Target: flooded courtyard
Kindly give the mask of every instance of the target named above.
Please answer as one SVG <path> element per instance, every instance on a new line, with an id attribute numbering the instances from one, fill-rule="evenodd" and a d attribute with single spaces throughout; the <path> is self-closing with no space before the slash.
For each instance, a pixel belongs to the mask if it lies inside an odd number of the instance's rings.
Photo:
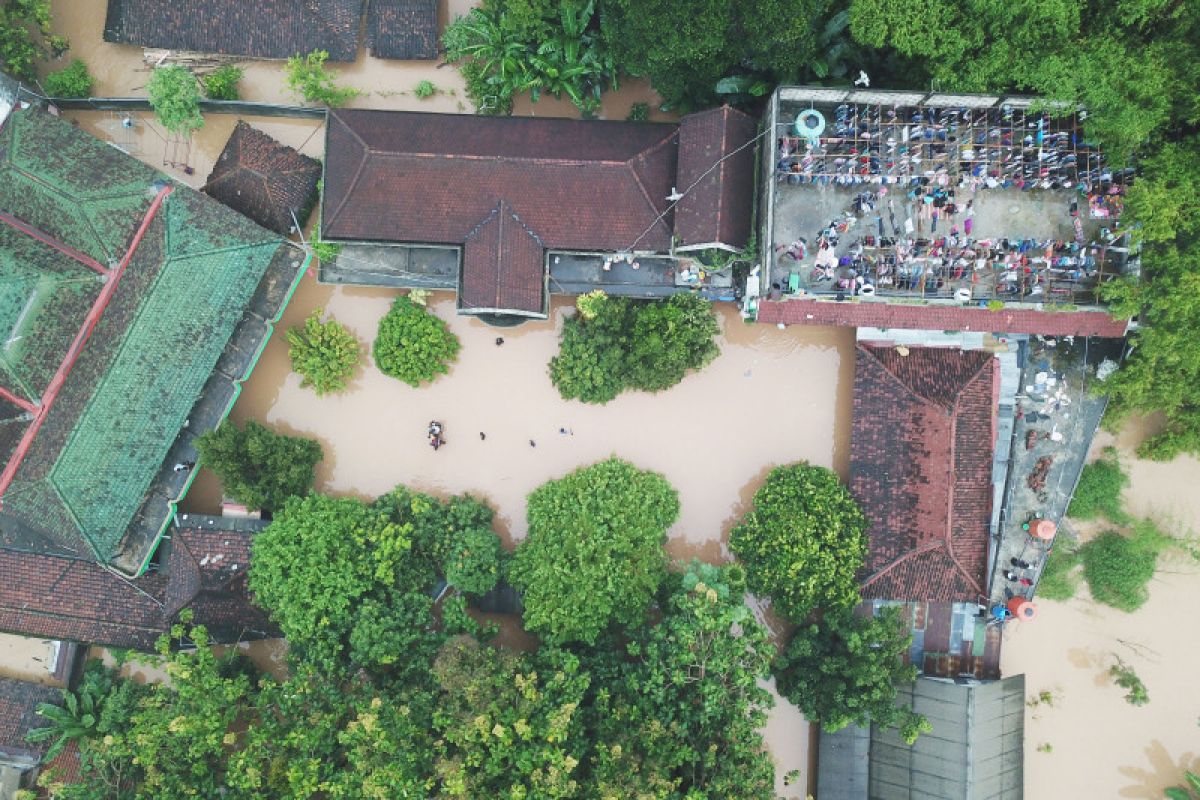
<path id="1" fill-rule="evenodd" d="M 550 320 L 502 330 L 456 313 L 450 293 L 434 293 L 429 308 L 448 321 L 463 347 L 449 374 L 417 390 L 378 372 L 364 348 L 364 362 L 345 393 L 319 398 L 291 370 L 283 335 L 274 336 L 232 412 L 237 422 L 254 419 L 290 433 L 317 438 L 326 452 L 317 474 L 317 490 L 372 498 L 402 483 L 439 495 L 470 493 L 487 501 L 497 511 L 497 529 L 510 546 L 526 535 L 525 498 L 539 484 L 614 455 L 666 476 L 680 493 L 682 515 L 669 534 L 669 551 L 678 559 L 726 560 L 725 536 L 771 467 L 801 459 L 845 472 L 848 420 L 838 409 L 848 409 L 852 365 L 852 330 L 796 328 L 785 330 L 744 323 L 731 306 L 720 306 L 722 354 L 710 365 L 665 393 L 629 393 L 602 407 L 563 400 L 548 380 L 547 363 L 557 351 L 557 331 L 572 302 L 556 297 Z M 281 326 L 296 325 L 316 307 L 349 327 L 367 348 L 396 291 L 322 286 L 306 276 Z M 215 513 L 219 502 L 217 482 L 203 470 L 187 499 L 187 511 Z M 436 452 L 426 445 L 425 428 L 432 418 L 444 422 L 448 446 Z"/>

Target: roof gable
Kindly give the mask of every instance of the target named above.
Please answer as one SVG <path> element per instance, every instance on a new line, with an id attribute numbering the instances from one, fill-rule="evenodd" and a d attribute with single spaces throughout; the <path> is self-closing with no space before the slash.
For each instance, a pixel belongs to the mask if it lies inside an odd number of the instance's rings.
<path id="1" fill-rule="evenodd" d="M 545 313 L 545 283 L 544 244 L 535 232 L 529 229 L 508 203 L 502 200 L 466 238 L 463 255 L 459 309 L 474 313 L 494 312 L 498 313 L 513 312 L 541 316 Z"/>
<path id="2" fill-rule="evenodd" d="M 680 123 L 678 180 L 675 188 L 684 195 L 675 210 L 675 230 L 683 246 L 720 244 L 740 250 L 747 244 L 751 231 L 755 161 L 756 119 L 726 106 L 685 116 Z"/>
<path id="3" fill-rule="evenodd" d="M 851 443 L 851 487 L 869 521 L 870 547 L 864 569 L 863 597 L 898 600 L 975 601 L 985 590 L 991 507 L 991 473 L 996 395 L 994 359 L 988 352 L 912 347 L 904 357 L 893 349 L 860 345 L 856 352 L 853 425 Z"/>
<path id="4" fill-rule="evenodd" d="M 240 120 L 206 182 L 203 191 L 267 229 L 286 236 L 295 224 L 293 217 L 303 226 L 317 198 L 317 185 L 321 175 L 320 163 L 277 141 Z"/>

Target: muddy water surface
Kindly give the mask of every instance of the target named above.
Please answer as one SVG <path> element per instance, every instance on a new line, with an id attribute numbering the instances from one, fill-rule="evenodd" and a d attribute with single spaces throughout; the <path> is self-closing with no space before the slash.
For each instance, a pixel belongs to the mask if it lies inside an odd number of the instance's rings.
<path id="1" fill-rule="evenodd" d="M 326 458 L 318 467 L 318 489 L 373 498 L 402 482 L 438 494 L 470 492 L 488 501 L 497 510 L 498 528 L 509 544 L 525 536 L 525 496 L 543 482 L 613 455 L 664 474 L 680 492 L 682 510 L 679 522 L 671 529 L 669 548 L 676 558 L 727 559 L 723 537 L 771 466 L 802 459 L 845 471 L 846 420 L 837 415 L 849 392 L 852 334 L 847 330 L 793 328 L 785 331 L 743 323 L 732 308 L 722 307 L 722 353 L 710 366 L 662 394 L 630 393 L 603 407 L 564 401 L 549 382 L 546 365 L 557 349 L 557 329 L 571 302 L 556 299 L 552 320 L 503 331 L 455 313 L 453 296 L 438 293 L 430 307 L 449 322 L 464 346 L 450 374 L 417 391 L 378 372 L 370 362 L 361 369 L 346 393 L 319 399 L 291 372 L 282 335 L 273 339 L 232 413 L 237 420 L 254 419 L 322 441 Z M 368 345 L 394 294 L 389 291 L 320 287 L 308 279 L 287 313 L 292 325 L 317 306 L 348 326 Z M 449 445 L 434 453 L 423 434 L 431 418 L 443 421 Z M 193 491 L 191 510 L 201 511 L 214 502 L 210 480 L 202 479 Z"/>
<path id="2" fill-rule="evenodd" d="M 57 686 L 62 684 L 53 678 L 52 671 L 54 665 L 55 643 L 50 640 L 0 633 L 0 677 Z"/>

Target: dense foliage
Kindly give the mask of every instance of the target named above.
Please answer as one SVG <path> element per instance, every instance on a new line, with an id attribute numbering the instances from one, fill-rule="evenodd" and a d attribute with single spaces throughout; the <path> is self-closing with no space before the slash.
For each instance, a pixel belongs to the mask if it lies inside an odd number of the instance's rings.
<path id="1" fill-rule="evenodd" d="M 1069 515 L 1078 519 L 1091 520 L 1102 516 L 1115 523 L 1122 523 L 1129 519 L 1123 508 L 1121 494 L 1128 485 L 1129 479 L 1119 461 L 1115 448 L 1108 447 L 1100 458 L 1084 467 L 1068 510 Z"/>
<path id="2" fill-rule="evenodd" d="M 401 487 L 370 504 L 354 499 L 314 495 L 288 503 L 254 542 L 254 565 L 249 582 L 258 602 L 271 613 L 288 640 L 309 661 L 327 668 L 340 664 L 395 671 L 417 667 L 414 662 L 431 655 L 439 640 L 432 633 L 432 590 L 438 578 L 461 567 L 464 544 L 481 552 L 484 563 L 473 562 L 468 573 L 473 591 L 486 591 L 496 583 L 497 571 L 486 564 L 486 554 L 498 555 L 498 540 L 491 528 L 491 510 L 467 496 L 443 502 Z"/>
<path id="3" fill-rule="evenodd" d="M 575 398 L 592 403 L 606 403 L 625 390 L 661 391 L 679 383 L 690 370 L 703 368 L 718 355 L 719 349 L 714 340 L 720 329 L 710 302 L 694 294 L 677 294 L 663 301 L 641 301 L 593 293 L 580 297 L 580 314 L 565 320 L 559 352 L 550 362 L 551 379 L 564 398 Z"/>
<path id="4" fill-rule="evenodd" d="M 88 98 L 91 94 L 93 83 L 93 79 L 89 72 L 85 63 L 80 59 L 74 59 L 68 66 L 62 69 L 48 74 L 42 84 L 47 96 L 54 98 Z"/>
<path id="5" fill-rule="evenodd" d="M 678 517 L 679 503 L 676 491 L 663 477 L 613 458 L 544 484 L 528 497 L 529 534 L 517 549 L 509 570 L 509 581 L 524 593 L 524 626 L 552 643 L 582 641 L 591 644 L 612 624 L 638 624 L 665 575 L 666 560 L 663 548 L 667 529 Z"/>
<path id="6" fill-rule="evenodd" d="M 205 94 L 211 99 L 231 101 L 239 99 L 238 89 L 237 85 L 243 75 L 243 69 L 233 65 L 223 65 L 203 77 L 202 82 Z"/>
<path id="7" fill-rule="evenodd" d="M 207 432 L 196 439 L 195 445 L 202 465 L 212 470 L 221 481 L 225 494 L 250 508 L 271 511 L 280 508 L 289 497 L 306 495 L 313 486 L 315 464 L 323 458 L 322 448 L 315 440 L 279 434 L 254 421 L 248 421 L 242 430 L 231 421 L 227 420 L 216 430 Z"/>
<path id="8" fill-rule="evenodd" d="M 429 645 L 392 651 L 415 666 L 406 671 L 362 670 L 311 661 L 312 650 L 300 646 L 289 651 L 290 674 L 282 683 L 258 674 L 232 650 L 217 658 L 203 629 L 175 626 L 172 642 L 161 642 L 162 666 L 173 681 L 144 687 L 114 677 L 96 729 L 80 738 L 82 783 L 64 788 L 45 778 L 63 800 L 181 800 L 197 796 L 244 800 L 340 798 L 647 798 L 677 800 L 711 797 L 773 799 L 774 769 L 759 732 L 771 701 L 762 685 L 772 653 L 766 632 L 742 602 L 738 571 L 696 564 L 664 586 L 661 618 L 597 648 L 544 646 L 529 654 L 493 647 L 459 631 L 430 629 L 426 618 L 404 624 Z M 168 646 L 186 636 L 198 649 L 173 652 Z M 271 547 L 285 546 L 282 535 Z"/>
<path id="9" fill-rule="evenodd" d="M 318 308 L 307 318 L 303 326 L 289 329 L 286 334 L 292 368 L 303 377 L 301 387 L 312 386 L 316 394 L 320 395 L 344 390 L 361 357 L 361 346 L 357 338 L 343 325 L 333 320 L 322 322 L 323 309 Z"/>
<path id="10" fill-rule="evenodd" d="M 331 108 L 340 107 L 361 94 L 356 88 L 336 86 L 337 73 L 327 69 L 325 64 L 329 56 L 328 52 L 323 50 L 315 50 L 304 56 L 297 55 L 288 58 L 286 65 L 286 84 L 291 91 L 307 102 L 321 103 Z"/>
<path id="11" fill-rule="evenodd" d="M 1148 584 L 1156 570 L 1159 553 L 1168 540 L 1151 521 L 1141 521 L 1135 525 L 1132 533 L 1128 536 L 1112 531 L 1105 532 L 1083 545 L 1080 550 L 1084 576 L 1094 599 L 1124 611 L 1131 612 L 1141 607 L 1148 598 Z"/>
<path id="12" fill-rule="evenodd" d="M 175 65 L 155 67 L 147 86 L 150 103 L 160 124 L 171 133 L 188 135 L 205 124 L 199 106 L 201 96 L 196 78 L 186 67 Z"/>
<path id="13" fill-rule="evenodd" d="M 774 606 L 789 619 L 802 622 L 816 609 L 850 608 L 859 601 L 856 573 L 862 566 L 867 550 L 866 528 L 867 522 L 853 497 L 832 470 L 802 462 L 773 469 L 755 494 L 753 508 L 730 533 L 729 546 L 745 566 L 751 591 L 771 598 Z"/>
<path id="14" fill-rule="evenodd" d="M 1164 144 L 1141 162 L 1142 174 L 1129 190 L 1125 215 L 1142 236 L 1142 273 L 1139 281 L 1118 281 L 1106 284 L 1104 293 L 1115 316 L 1139 315 L 1139 327 L 1131 334 L 1132 355 L 1103 385 L 1111 398 L 1105 423 L 1116 426 L 1131 413 L 1162 413 L 1165 417 L 1165 429 L 1143 442 L 1137 454 L 1148 459 L 1169 460 L 1182 453 L 1200 454 L 1200 350 L 1193 345 L 1200 323 L 1200 188 L 1200 138 L 1192 136 Z"/>
<path id="15" fill-rule="evenodd" d="M 897 685 L 914 681 L 918 672 L 915 667 L 905 665 L 902 660 L 911 642 L 911 637 L 900 619 L 898 608 L 886 608 L 875 618 L 863 618 L 846 609 L 826 614 L 820 621 L 800 626 L 774 668 L 780 693 L 800 708 L 808 719 L 819 722 L 824 730 L 834 732 L 848 725 L 872 724 L 896 727 L 901 738 L 910 743 L 931 728 L 928 721 L 905 706 L 896 704 Z"/>
<path id="16" fill-rule="evenodd" d="M 381 319 L 373 348 L 375 363 L 383 374 L 400 379 L 414 388 L 449 371 L 449 364 L 455 360 L 460 348 L 460 341 L 449 329 L 447 323 L 422 306 L 415 304 L 407 295 L 396 298 L 389 312 Z"/>
<path id="17" fill-rule="evenodd" d="M 51 0 L 3 0 L 0 4 L 0 69 L 18 79 L 31 80 L 35 77 L 35 62 L 39 59 L 59 56 L 68 49 L 67 39 L 51 34 Z"/>
<path id="18" fill-rule="evenodd" d="M 738 798 L 742 800 L 774 800 L 774 765 L 764 748 L 760 730 L 773 701 L 760 683 L 767 677 L 774 650 L 766 632 L 742 600 L 744 574 L 735 566 L 721 568 L 693 562 L 682 576 L 672 576 L 660 623 L 632 631 L 622 647 L 627 657 L 618 659 L 601 649 L 594 654 L 595 681 L 605 687 L 592 711 L 598 731 L 592 775 L 596 798 Z"/>
<path id="19" fill-rule="evenodd" d="M 515 96 L 527 92 L 535 103 L 543 93 L 559 98 L 564 95 L 587 117 L 598 111 L 603 90 L 616 85 L 616 69 L 594 0 L 487 0 L 450 24 L 442 35 L 448 62 L 460 62 L 468 93 L 480 113 L 510 114 Z"/>

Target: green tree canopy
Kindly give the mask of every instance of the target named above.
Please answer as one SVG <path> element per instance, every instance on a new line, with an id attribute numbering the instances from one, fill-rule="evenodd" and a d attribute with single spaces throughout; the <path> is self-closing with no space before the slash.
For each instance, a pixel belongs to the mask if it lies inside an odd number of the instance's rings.
<path id="1" fill-rule="evenodd" d="M 333 320 L 322 322 L 323 309 L 317 308 L 305 321 L 304 326 L 290 328 L 286 334 L 292 368 L 303 377 L 301 387 L 312 386 L 315 392 L 320 395 L 344 390 L 361 357 L 361 346 L 357 338 L 343 325 Z"/>
<path id="2" fill-rule="evenodd" d="M 626 389 L 661 391 L 679 383 L 689 371 L 704 367 L 718 355 L 719 349 L 714 340 L 719 331 L 719 325 L 709 301 L 690 293 L 677 294 L 663 301 L 637 301 L 593 292 L 580 298 L 580 314 L 565 319 L 559 353 L 550 363 L 551 379 L 564 398 L 577 398 L 585 402 L 606 403 Z"/>
<path id="3" fill-rule="evenodd" d="M 665 574 L 666 556 L 663 547 L 667 529 L 678 517 L 679 503 L 676 491 L 661 475 L 641 470 L 614 457 L 540 486 L 528 498 L 529 535 L 516 550 L 509 572 L 510 583 L 523 592 L 525 627 L 552 642 L 593 642 L 612 623 L 632 625 L 640 621 Z"/>
<path id="4" fill-rule="evenodd" d="M 35 64 L 38 59 L 59 56 L 69 48 L 67 40 L 51 33 L 52 13 L 51 0 L 4 0 L 0 5 L 0 66 L 4 71 L 21 80 L 31 80 L 35 78 Z"/>
<path id="5" fill-rule="evenodd" d="M 736 565 L 722 568 L 693 562 L 682 576 L 673 576 L 659 623 L 634 630 L 623 646 L 624 658 L 602 648 L 594 655 L 595 680 L 605 687 L 592 710 L 598 730 L 592 777 L 598 797 L 683 798 L 713 797 L 764 800 L 774 799 L 774 769 L 760 732 L 773 701 L 759 683 L 767 677 L 774 650 L 765 631 L 742 600 L 744 575 Z"/>
<path id="6" fill-rule="evenodd" d="M 226 494 L 250 508 L 271 511 L 281 507 L 288 497 L 306 495 L 313 486 L 315 464 L 323 458 L 322 448 L 315 440 L 278 434 L 257 422 L 249 421 L 241 430 L 229 419 L 218 428 L 198 436 L 195 443 L 201 463 L 216 473 Z"/>
<path id="7" fill-rule="evenodd" d="M 459 340 L 449 329 L 447 323 L 420 305 L 414 304 L 407 295 L 396 298 L 389 312 L 381 319 L 373 348 L 374 359 L 378 368 L 386 375 L 397 378 L 416 388 L 422 383 L 434 380 L 438 374 L 448 373 L 450 363 L 455 360 L 460 348 Z"/>
<path id="8" fill-rule="evenodd" d="M 1132 354 L 1103 385 L 1110 398 L 1105 424 L 1115 427 L 1132 413 L 1164 413 L 1165 429 L 1140 444 L 1138 455 L 1164 461 L 1183 453 L 1200 454 L 1200 350 L 1194 346 L 1195 331 L 1200 330 L 1200 191 L 1200 138 L 1192 137 L 1165 146 L 1143 162 L 1143 175 L 1130 187 L 1126 216 L 1143 238 L 1142 268 L 1139 280 L 1119 280 L 1104 285 L 1103 292 L 1113 314 L 1119 317 L 1139 316 L 1139 327 L 1131 334 Z"/>
<path id="9" fill-rule="evenodd" d="M 480 645 L 472 639 L 463 637 L 446 642 L 433 665 L 433 673 L 444 698 L 433 717 L 439 736 L 437 771 L 446 797 L 467 800 L 484 797 L 507 798 L 573 798 L 582 795 L 575 773 L 586 752 L 587 742 L 579 710 L 591 678 L 581 669 L 578 657 L 558 649 L 543 649 L 531 657 Z"/>
<path id="10" fill-rule="evenodd" d="M 200 111 L 199 103 L 201 98 L 198 82 L 194 75 L 185 67 L 177 65 L 155 67 L 147 86 L 150 103 L 159 122 L 171 133 L 189 135 L 204 125 L 204 119 Z"/>
<path id="11" fill-rule="evenodd" d="M 802 622 L 816 609 L 851 608 L 859 599 L 856 575 L 867 553 L 866 520 L 852 496 L 832 470 L 802 462 L 773 469 L 755 494 L 753 508 L 730 533 L 729 546 L 745 566 L 751 591 L 771 597 L 775 606 L 792 621 Z"/>
<path id="12" fill-rule="evenodd" d="M 912 640 L 901 621 L 898 608 L 886 608 L 876 617 L 867 619 L 845 609 L 829 613 L 819 621 L 800 626 L 775 666 L 778 688 L 781 694 L 801 709 L 807 718 L 820 723 L 825 731 L 834 732 L 850 724 L 863 725 L 870 723 L 897 728 L 902 739 L 911 744 L 920 733 L 931 729 L 924 717 L 896 704 L 897 685 L 913 682 L 918 674 L 915 667 L 905 665 L 902 659 Z"/>

